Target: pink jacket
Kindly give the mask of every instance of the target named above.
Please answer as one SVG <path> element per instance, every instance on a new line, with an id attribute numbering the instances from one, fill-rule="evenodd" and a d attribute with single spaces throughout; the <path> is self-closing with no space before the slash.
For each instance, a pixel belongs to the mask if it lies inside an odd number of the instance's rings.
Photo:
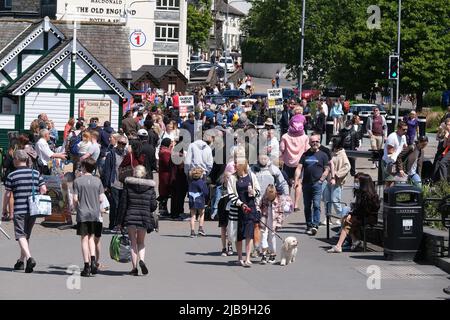
<path id="1" fill-rule="evenodd" d="M 283 162 L 289 167 L 297 167 L 301 157 L 305 151 L 307 151 L 310 147 L 309 143 L 309 139 L 307 135 L 303 135 L 295 137 L 290 135 L 291 134 L 287 133 L 282 136 L 280 146 L 280 150 L 282 157 Z"/>
<path id="2" fill-rule="evenodd" d="M 269 227 L 273 230 L 281 227 L 285 219 L 293 210 L 293 204 L 292 199 L 288 196 L 278 195 L 272 203 L 264 197 L 261 202 L 261 211 L 262 215 L 261 220 L 264 224 L 267 224 L 267 218 L 270 211 L 270 207 L 272 206 L 272 215 L 273 225 Z M 261 223 L 261 227 L 264 231 L 265 226 Z"/>

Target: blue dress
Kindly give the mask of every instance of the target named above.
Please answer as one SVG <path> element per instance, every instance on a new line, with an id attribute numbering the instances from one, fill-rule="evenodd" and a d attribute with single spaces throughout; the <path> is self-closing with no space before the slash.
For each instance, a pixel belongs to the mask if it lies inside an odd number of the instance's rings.
<path id="1" fill-rule="evenodd" d="M 248 185 L 252 186 L 252 180 L 250 174 L 245 177 L 239 177 L 236 184 L 236 189 L 240 200 L 253 210 L 248 214 L 244 213 L 242 209 L 239 207 L 238 222 L 238 229 L 237 240 L 241 241 L 247 238 L 254 238 L 254 226 L 255 222 L 259 221 L 259 215 L 256 209 L 255 198 L 249 196 L 248 191 Z"/>
<path id="2" fill-rule="evenodd" d="M 192 180 L 189 185 L 188 193 L 189 203 L 189 208 L 192 209 L 204 209 L 205 207 L 206 201 L 209 195 L 209 191 L 205 181 L 204 179 L 200 179 L 196 180 Z"/>

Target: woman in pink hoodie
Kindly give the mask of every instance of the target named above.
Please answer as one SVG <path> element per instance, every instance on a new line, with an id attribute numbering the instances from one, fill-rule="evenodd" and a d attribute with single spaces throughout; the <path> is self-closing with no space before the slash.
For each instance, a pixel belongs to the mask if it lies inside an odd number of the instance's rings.
<path id="1" fill-rule="evenodd" d="M 288 132 L 282 136 L 280 146 L 280 151 L 283 163 L 284 163 L 283 168 L 289 179 L 290 186 L 292 186 L 295 175 L 295 171 L 298 165 L 300 159 L 304 152 L 310 148 L 308 136 L 304 133 L 304 118 L 302 114 L 297 114 L 290 120 Z M 297 206 L 300 200 L 302 187 L 299 185 L 295 190 L 295 194 L 294 211 L 298 210 Z"/>

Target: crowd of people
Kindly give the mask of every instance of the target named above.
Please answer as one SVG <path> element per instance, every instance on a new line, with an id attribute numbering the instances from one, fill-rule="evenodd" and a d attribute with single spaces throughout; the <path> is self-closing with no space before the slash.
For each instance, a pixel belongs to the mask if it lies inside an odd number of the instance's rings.
<path id="1" fill-rule="evenodd" d="M 339 241 L 329 252 L 342 252 L 346 239 L 354 250 L 359 246 L 358 231 L 363 218 L 370 222 L 379 212 L 379 199 L 370 175 L 356 171 L 355 159 L 347 156 L 348 150 L 357 150 L 361 145 L 363 125 L 357 114 L 348 120 L 343 120 L 348 108 L 342 106 L 340 99 L 317 102 L 317 114 L 312 115 L 307 101 L 285 101 L 279 122 L 275 123 L 264 101 L 259 100 L 251 105 L 243 106 L 235 100 L 216 107 L 208 101 L 204 89 L 197 93 L 197 109 L 185 116 L 175 107 L 140 106 L 126 112 L 119 128 L 112 128 L 110 121 L 99 123 L 99 118 L 69 120 L 64 129 L 62 146 L 51 120 L 44 113 L 31 123 L 29 135 L 21 134 L 8 150 L 4 180 L 6 191 L 3 203 L 3 216 L 14 220 L 14 232 L 22 253 L 13 269 L 32 272 L 36 262 L 31 255 L 28 243 L 36 218 L 29 216 L 27 200 L 35 185 L 43 195 L 47 191 L 42 176 L 51 175 L 60 162 L 73 164 L 73 206 L 76 211 L 77 233 L 80 237 L 84 264 L 83 277 L 97 273 L 99 266 L 99 244 L 103 226 L 102 208 L 109 203 L 109 230 L 118 231 L 126 228 L 131 241 L 132 265 L 131 275 L 138 275 L 138 266 L 143 274 L 149 273 L 145 263 L 145 236 L 158 228 L 155 214 L 175 220 L 189 219 L 189 237 L 206 236 L 205 216 L 218 221 L 221 232 L 222 255 L 231 256 L 236 249 L 238 263 L 247 268 L 252 265 L 252 258 L 259 257 L 263 264 L 276 262 L 277 249 L 275 237 L 289 213 L 302 211 L 299 206 L 302 198 L 308 235 L 315 236 L 321 223 L 321 201 L 327 206 L 331 204 L 342 219 L 335 223 L 341 225 Z M 387 187 L 396 181 L 407 181 L 421 187 L 421 170 L 428 138 L 418 135 L 416 116 L 414 112 L 398 123 L 397 130 L 389 135 L 384 117 L 376 109 L 367 121 L 366 127 L 372 150 L 384 149 L 383 162 L 384 181 Z M 436 156 L 433 177 L 436 181 L 448 178 L 448 165 L 450 157 L 450 109 L 438 133 L 439 145 Z M 350 209 L 341 206 L 343 188 L 350 174 L 354 179 L 355 200 Z M 326 117 L 332 118 L 336 126 L 330 149 L 322 144 Z M 245 108 L 249 107 L 260 115 L 251 122 Z M 184 216 L 184 205 L 187 197 L 190 215 Z"/>

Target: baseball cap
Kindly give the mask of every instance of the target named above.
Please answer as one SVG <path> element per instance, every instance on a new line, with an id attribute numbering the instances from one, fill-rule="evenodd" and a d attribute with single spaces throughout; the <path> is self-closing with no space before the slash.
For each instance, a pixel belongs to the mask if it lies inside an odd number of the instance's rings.
<path id="1" fill-rule="evenodd" d="M 138 136 L 146 136 L 144 137 L 148 136 L 148 133 L 146 129 L 142 129 L 138 130 Z"/>

